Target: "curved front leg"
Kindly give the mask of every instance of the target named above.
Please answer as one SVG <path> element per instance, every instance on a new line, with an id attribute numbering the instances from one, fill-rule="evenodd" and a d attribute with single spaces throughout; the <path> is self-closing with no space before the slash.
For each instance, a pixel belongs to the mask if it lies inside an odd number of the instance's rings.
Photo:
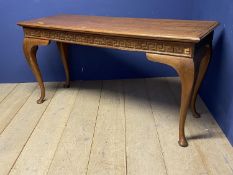
<path id="1" fill-rule="evenodd" d="M 63 65 L 65 70 L 66 80 L 64 87 L 68 88 L 69 86 L 70 88 L 70 74 L 68 60 L 68 45 L 67 43 L 57 42 L 57 46 L 58 46 L 60 52 Z"/>
<path id="2" fill-rule="evenodd" d="M 196 74 L 197 74 L 197 78 L 194 85 L 192 98 L 191 103 L 191 110 L 194 117 L 199 118 L 200 116 L 201 115 L 197 112 L 195 104 L 196 102 L 198 91 L 203 80 L 211 57 L 211 50 L 212 50 L 210 45 L 206 45 L 204 49 L 204 55 L 199 62 L 201 62 L 196 66 L 198 66 Z"/>
<path id="3" fill-rule="evenodd" d="M 24 38 L 24 42 L 23 47 L 24 53 L 28 63 L 31 68 L 38 83 L 41 90 L 41 95 L 37 102 L 39 104 L 43 103 L 45 95 L 45 89 L 41 73 L 37 63 L 36 52 L 37 54 L 38 46 L 41 45 L 47 45 L 49 44 L 49 40 L 36 39 L 32 38 Z"/>
<path id="4" fill-rule="evenodd" d="M 179 140 L 178 142 L 180 146 L 184 147 L 188 146 L 188 144 L 185 135 L 185 122 L 187 114 L 188 109 L 190 104 L 192 93 L 193 86 L 194 82 L 194 64 L 193 59 L 173 56 L 163 55 L 153 54 L 147 53 L 146 55 L 149 60 L 152 61 L 158 62 L 164 64 L 166 64 L 172 67 L 176 70 L 179 75 L 181 82 L 182 89 L 181 96 L 180 116 L 179 127 Z"/>

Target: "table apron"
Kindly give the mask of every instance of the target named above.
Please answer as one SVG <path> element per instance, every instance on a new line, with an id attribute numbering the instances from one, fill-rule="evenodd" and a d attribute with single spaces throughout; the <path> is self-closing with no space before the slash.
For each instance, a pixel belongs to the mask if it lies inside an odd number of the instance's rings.
<path id="1" fill-rule="evenodd" d="M 173 41 L 164 41 L 152 39 L 139 38 L 133 37 L 118 36 L 110 35 L 97 34 L 76 32 L 66 31 L 54 30 L 35 28 L 24 28 L 25 37 L 30 38 L 36 38 L 49 40 L 76 44 L 92 46 L 108 48 L 120 49 L 121 50 L 136 51 L 161 54 L 166 55 L 179 56 L 188 58 L 192 58 L 194 54 L 194 49 L 195 45 L 193 43 L 189 43 Z"/>

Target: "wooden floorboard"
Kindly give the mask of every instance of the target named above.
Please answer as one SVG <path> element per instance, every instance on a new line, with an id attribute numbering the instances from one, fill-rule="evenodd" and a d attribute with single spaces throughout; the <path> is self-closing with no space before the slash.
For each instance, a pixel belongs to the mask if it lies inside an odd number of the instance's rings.
<path id="1" fill-rule="evenodd" d="M 48 174 L 51 175 L 85 175 L 87 172 L 87 168 L 89 159 L 96 121 L 99 105 L 100 97 L 102 82 L 100 81 L 92 81 L 90 82 L 85 82 L 81 85 L 74 107 L 72 112 L 59 144 Z"/>
<path id="2" fill-rule="evenodd" d="M 77 95 L 77 86 L 67 89 L 60 87 L 57 91 L 55 95 L 41 119 L 28 141 L 17 161 L 9 174 L 14 175 L 19 174 L 22 175 L 35 175 L 33 174 L 43 175 L 47 173 L 49 167 L 52 160 L 59 141 L 68 119 L 75 100 Z"/>
<path id="3" fill-rule="evenodd" d="M 118 175 L 125 175 L 126 173 L 125 145 L 125 127 L 124 104 L 123 89 L 121 81 L 115 80 L 117 81 L 104 81 L 102 90 L 99 110 L 97 118 L 95 132 L 91 152 L 88 168 L 87 175 L 107 175 L 111 174 Z"/>
<path id="4" fill-rule="evenodd" d="M 56 90 L 56 83 L 48 83 L 50 84 L 46 84 L 47 93 L 46 93 L 48 101 L 47 99 L 42 105 L 37 105 L 36 100 L 38 97 L 39 92 L 39 88 L 36 89 L 24 105 L 19 111 L 11 122 L 1 135 L 0 138 L 0 174 L 3 175 L 7 175 L 10 171 L 12 166 L 13 166 L 27 141 L 36 126 L 47 107 Z"/>
<path id="5" fill-rule="evenodd" d="M 199 97 L 197 101 L 197 109 L 203 114 L 200 119 L 193 118 L 191 114 L 187 115 L 186 133 L 190 147 L 184 148 L 178 146 L 178 130 L 180 95 L 180 81 L 176 78 L 148 78 L 150 79 L 101 81 L 74 82 L 69 89 L 62 88 L 60 82 L 57 90 L 56 83 L 46 83 L 46 101 L 40 105 L 35 102 L 40 93 L 36 83 L 12 84 L 0 84 L 0 175 L 15 174 L 26 175 L 101 175 L 156 175 L 233 175 L 233 149 L 223 133 Z"/>
<path id="6" fill-rule="evenodd" d="M 3 99 L 4 101 L 4 97 L 5 98 L 16 88 L 17 84 L 15 83 L 11 83 L 13 84 L 0 84 L 0 104 Z"/>
<path id="7" fill-rule="evenodd" d="M 167 174 L 165 163 L 163 157 L 161 146 L 158 135 L 151 107 L 148 98 L 144 80 L 124 80 L 125 98 L 125 105 L 126 127 L 126 142 L 127 164 L 127 175 L 147 175 L 156 174 L 163 175 Z"/>
<path id="8" fill-rule="evenodd" d="M 0 133 L 7 127 L 10 122 L 14 117 L 19 110 L 30 96 L 36 87 L 36 84 L 34 83 L 23 83 L 25 84 L 20 84 L 3 100 L 0 104 Z"/>

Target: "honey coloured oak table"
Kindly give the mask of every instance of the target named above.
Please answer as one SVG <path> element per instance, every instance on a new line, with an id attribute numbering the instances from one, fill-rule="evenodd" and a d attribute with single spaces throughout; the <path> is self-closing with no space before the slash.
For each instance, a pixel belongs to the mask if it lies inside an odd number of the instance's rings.
<path id="1" fill-rule="evenodd" d="M 124 50 L 145 52 L 147 58 L 151 61 L 169 65 L 176 70 L 181 80 L 181 88 L 182 86 L 180 113 L 179 130 L 179 145 L 184 147 L 188 145 L 185 135 L 185 122 L 188 108 L 191 107 L 192 112 L 195 117 L 200 117 L 195 108 L 195 103 L 198 91 L 208 66 L 211 55 L 213 34 L 213 30 L 218 26 L 218 22 L 212 21 L 198 21 L 178 20 L 156 19 L 130 18 L 103 17 L 91 16 L 68 15 L 60 15 L 56 16 L 48 17 L 17 23 L 22 26 L 24 31 L 24 42 L 23 47 L 26 59 L 34 74 L 39 84 L 41 91 L 41 95 L 37 103 L 43 103 L 45 95 L 45 89 L 40 70 L 37 63 L 36 55 L 38 46 L 47 45 L 52 41 L 56 41 L 61 54 L 62 61 L 64 65 L 66 77 L 66 87 L 69 87 L 70 83 L 67 48 L 69 44 L 76 44 L 119 49 Z"/>

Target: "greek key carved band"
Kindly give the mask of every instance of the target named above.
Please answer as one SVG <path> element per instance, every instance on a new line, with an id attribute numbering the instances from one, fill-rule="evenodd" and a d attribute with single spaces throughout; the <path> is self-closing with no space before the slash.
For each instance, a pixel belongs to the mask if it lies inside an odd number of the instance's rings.
<path id="1" fill-rule="evenodd" d="M 97 46 L 101 47 L 114 48 L 123 50 L 140 51 L 147 52 L 164 54 L 178 56 L 187 57 L 191 58 L 193 54 L 193 48 L 192 44 L 186 43 L 175 42 L 165 41 L 161 41 L 150 39 L 138 38 L 134 38 L 118 36 L 114 36 L 98 34 L 93 34 L 77 32 L 65 31 L 60 31 L 46 29 L 32 28 L 24 28 L 25 37 L 30 37 L 46 39 L 50 40 L 59 41 L 78 44 L 83 45 Z"/>

